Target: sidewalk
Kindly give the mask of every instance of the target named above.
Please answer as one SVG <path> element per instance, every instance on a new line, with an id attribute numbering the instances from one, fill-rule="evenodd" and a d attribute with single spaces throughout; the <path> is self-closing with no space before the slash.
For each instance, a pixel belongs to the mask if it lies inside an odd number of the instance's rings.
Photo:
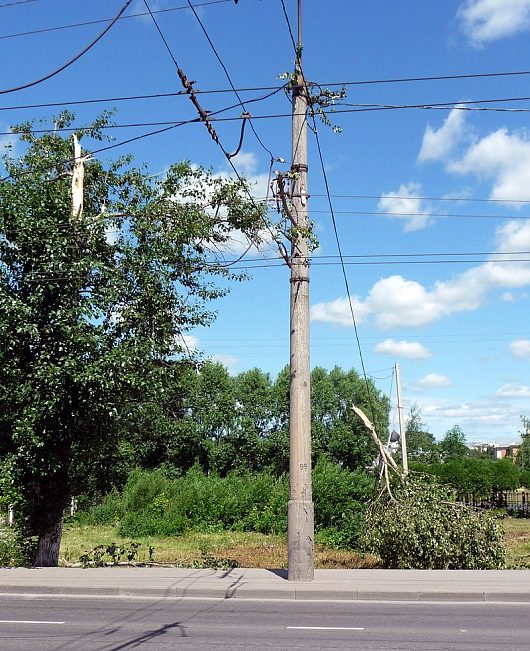
<path id="1" fill-rule="evenodd" d="M 425 570 L 316 570 L 314 582 L 308 583 L 294 583 L 287 580 L 286 572 L 281 570 L 249 569 L 240 568 L 224 571 L 204 569 L 111 567 L 86 569 L 70 568 L 0 568 L 0 594 L 35 594 L 177 598 L 340 600 L 410 601 L 530 602 L 530 570 L 455 571 Z"/>

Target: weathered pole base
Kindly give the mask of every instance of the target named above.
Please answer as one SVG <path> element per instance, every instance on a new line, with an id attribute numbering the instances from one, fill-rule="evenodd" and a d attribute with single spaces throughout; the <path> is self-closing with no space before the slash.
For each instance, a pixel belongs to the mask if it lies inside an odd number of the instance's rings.
<path id="1" fill-rule="evenodd" d="M 288 581 L 309 582 L 314 579 L 314 505 L 312 501 L 294 500 L 289 500 L 288 505 Z"/>

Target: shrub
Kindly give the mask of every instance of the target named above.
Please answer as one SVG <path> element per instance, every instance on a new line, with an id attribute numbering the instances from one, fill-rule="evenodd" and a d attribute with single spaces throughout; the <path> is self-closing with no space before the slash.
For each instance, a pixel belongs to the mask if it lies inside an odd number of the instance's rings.
<path id="1" fill-rule="evenodd" d="M 0 530 L 0 567 L 8 567 L 25 566 L 30 564 L 31 554 L 36 543 L 35 539 L 24 540 L 18 533 L 15 527 L 7 530 Z"/>
<path id="2" fill-rule="evenodd" d="M 367 551 L 379 555 L 385 567 L 393 569 L 494 569 L 503 567 L 504 555 L 502 530 L 495 516 L 487 512 L 476 511 L 454 503 L 454 492 L 447 487 L 439 485 L 435 480 L 414 480 L 409 478 L 405 483 L 395 487 L 393 491 L 394 500 L 386 492 L 368 509 L 366 517 L 366 527 L 362 537 L 362 546 Z"/>
<path id="3" fill-rule="evenodd" d="M 138 538 L 154 536 L 175 536 L 183 534 L 188 526 L 188 522 L 184 515 L 178 511 L 166 512 L 161 515 L 149 510 L 144 510 L 139 512 L 131 512 L 126 514 L 124 518 L 120 522 L 118 528 L 118 532 L 122 537 Z"/>
<path id="4" fill-rule="evenodd" d="M 213 531 L 227 529 L 284 535 L 287 530 L 287 508 L 289 488 L 287 476 L 276 477 L 267 471 L 259 473 L 229 473 L 225 478 L 214 474 L 207 475 L 198 467 L 193 467 L 184 476 L 169 478 L 161 470 L 149 471 L 137 470 L 131 473 L 122 494 L 112 492 L 102 504 L 76 516 L 77 521 L 84 524 L 118 524 L 120 535 L 130 537 L 179 535 L 189 528 L 199 531 Z M 346 471 L 330 460 L 322 459 L 317 462 L 313 476 L 316 529 L 334 529 L 334 547 L 350 547 L 355 545 L 359 536 L 361 517 L 372 490 L 373 482 L 365 473 Z"/>
<path id="5" fill-rule="evenodd" d="M 313 475 L 313 497 L 315 505 L 315 527 L 318 532 L 328 531 L 324 533 L 318 533 L 318 542 L 337 548 L 353 548 L 357 546 L 362 526 L 362 515 L 366 508 L 373 490 L 373 479 L 364 472 L 346 470 L 322 456 L 316 463 Z"/>

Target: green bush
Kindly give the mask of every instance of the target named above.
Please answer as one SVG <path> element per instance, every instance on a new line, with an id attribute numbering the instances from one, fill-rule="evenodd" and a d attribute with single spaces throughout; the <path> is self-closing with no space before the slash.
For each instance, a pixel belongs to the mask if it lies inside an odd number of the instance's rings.
<path id="1" fill-rule="evenodd" d="M 111 524 L 121 519 L 125 512 L 125 508 L 122 496 L 116 490 L 107 495 L 102 503 L 92 507 L 87 511 L 78 510 L 72 520 L 80 525 L 92 525 Z"/>
<path id="2" fill-rule="evenodd" d="M 162 516 L 153 511 L 143 510 L 143 511 L 127 513 L 124 518 L 120 522 L 118 528 L 118 533 L 124 537 L 137 538 L 155 536 L 177 536 L 183 534 L 187 528 L 188 522 L 183 514 L 175 512 L 164 513 Z"/>
<path id="3" fill-rule="evenodd" d="M 365 551 L 377 554 L 382 560 L 384 567 L 394 569 L 494 569 L 504 567 L 503 533 L 495 516 L 487 512 L 478 512 L 454 503 L 455 493 L 447 487 L 439 485 L 435 480 L 413 480 L 409 478 L 405 485 L 396 486 L 393 491 L 394 501 L 386 492 L 367 510 L 365 530 L 362 537 L 362 546 Z"/>
<path id="4" fill-rule="evenodd" d="M 16 529 L 12 528 L 6 530 L 0 530 L 0 567 L 10 567 L 25 566 L 29 564 L 31 556 L 36 540 L 32 539 L 25 541 L 19 536 Z"/>
<path id="5" fill-rule="evenodd" d="M 315 527 L 318 532 L 328 531 L 318 535 L 318 541 L 336 548 L 355 548 L 358 543 L 363 521 L 362 515 L 366 508 L 373 490 L 373 479 L 364 472 L 341 469 L 337 464 L 322 456 L 316 463 L 313 475 L 313 496 L 315 507 Z"/>
<path id="6" fill-rule="evenodd" d="M 179 535 L 187 529 L 210 531 L 229 529 L 258 532 L 268 534 L 284 534 L 287 530 L 287 508 L 289 489 L 287 476 L 276 477 L 267 471 L 259 473 L 229 473 L 225 478 L 214 474 L 207 475 L 198 467 L 193 467 L 184 476 L 169 478 L 161 470 L 149 471 L 136 470 L 130 475 L 122 494 L 112 492 L 103 503 L 86 513 L 79 513 L 75 519 L 82 524 L 118 524 L 119 534 L 129 537 Z M 346 471 L 330 460 L 322 459 L 317 462 L 313 475 L 316 529 L 335 529 L 334 547 L 353 547 L 358 539 L 362 514 L 372 490 L 372 480 L 365 473 Z"/>

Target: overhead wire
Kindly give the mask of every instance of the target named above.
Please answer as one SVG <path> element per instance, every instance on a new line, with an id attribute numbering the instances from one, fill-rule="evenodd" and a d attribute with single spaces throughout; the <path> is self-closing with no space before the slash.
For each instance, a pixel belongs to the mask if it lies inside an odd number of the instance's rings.
<path id="1" fill-rule="evenodd" d="M 383 211 L 375 211 L 361 210 L 357 211 L 351 210 L 345 210 L 343 211 L 335 211 L 335 215 L 372 216 L 383 216 L 392 218 L 409 217 L 423 217 L 435 219 L 442 219 L 446 218 L 453 219 L 484 219 L 497 220 L 501 219 L 512 220 L 529 220 L 530 216 L 520 215 L 495 215 L 477 214 L 455 213 L 412 212 L 407 212 L 401 211 L 397 212 Z M 329 214 L 328 210 L 312 210 L 312 214 Z"/>
<path id="2" fill-rule="evenodd" d="M 100 19 L 52 27 L 33 30 L 11 34 L 0 35 L 0 40 L 45 33 L 98 24 L 108 22 L 111 18 Z M 181 6 L 162 9 L 153 10 L 153 14 L 158 14 L 184 10 L 188 10 L 188 5 L 181 5 Z M 232 2 L 234 0 L 211 0 L 203 2 L 196 3 L 195 7 L 201 7 Z M 131 13 L 127 15 L 121 16 L 119 20 L 123 20 L 131 18 L 142 17 L 150 14 L 147 12 L 139 12 L 135 13 Z M 11 6 L 11 4 L 22 4 L 21 3 L 10 3 L 4 6 Z M 37 0 L 23 0 L 26 2 L 33 2 Z"/>
<path id="3" fill-rule="evenodd" d="M 184 96 L 188 94 L 186 90 L 180 90 L 182 91 L 123 96 L 100 98 L 91 98 L 80 100 L 58 101 L 54 102 L 18 105 L 0 107 L 0 111 L 21 110 L 26 109 L 47 108 L 98 103 L 111 103 L 127 101 L 167 98 L 180 96 Z M 284 89 L 284 86 L 262 86 L 260 87 L 254 87 L 238 88 L 238 92 L 272 91 L 269 95 L 264 96 L 265 98 L 271 96 Z M 227 88 L 223 89 L 212 89 L 206 90 L 194 89 L 195 94 L 218 94 L 233 93 L 232 89 Z M 256 100 L 244 100 L 248 103 Z"/>
<path id="4" fill-rule="evenodd" d="M 24 84 L 14 87 L 0 90 L 0 95 L 16 92 L 35 86 L 56 76 L 77 61 L 96 45 L 113 26 L 130 5 L 133 0 L 126 0 L 126 1 L 118 13 L 99 35 L 94 39 L 76 55 L 58 68 L 40 78 Z"/>
<path id="5" fill-rule="evenodd" d="M 376 427 L 374 401 L 373 403 L 372 393 L 365 366 L 363 353 L 358 331 L 356 318 L 347 276 L 339 237 L 335 219 L 333 203 L 331 198 L 328 180 L 323 158 L 316 122 L 315 115 L 310 96 L 309 89 L 306 84 L 305 88 L 307 105 L 305 114 L 307 120 L 307 111 L 310 110 L 313 124 L 312 132 L 314 134 L 321 166 L 334 232 L 346 291 L 360 360 L 368 397 L 372 418 L 372 422 Z M 288 14 L 285 5 L 284 0 L 280 0 L 282 5 L 285 19 L 296 57 L 297 67 L 305 84 L 305 76 L 302 66 L 300 52 L 301 43 L 296 43 Z"/>
<path id="6" fill-rule="evenodd" d="M 194 6 L 191 0 L 187 0 L 188 4 L 201 28 L 214 54 L 222 68 L 229 83 L 240 104 L 244 111 L 246 111 L 245 104 L 233 82 L 228 70 L 203 23 Z M 250 126 L 258 142 L 261 146 L 269 155 L 273 160 L 275 157 L 271 150 L 266 146 L 256 130 L 252 122 L 252 118 L 248 118 Z"/>
<path id="7" fill-rule="evenodd" d="M 176 128 L 187 125 L 202 122 L 201 117 L 198 117 L 178 122 L 172 122 L 162 128 L 154 130 L 108 145 L 94 149 L 89 152 L 91 155 L 116 148 L 137 141 L 156 135 L 167 132 Z M 72 157 L 59 162 L 63 164 L 73 163 L 76 159 Z M 31 173 L 33 170 L 22 171 L 17 174 L 18 177 Z M 230 109 L 234 106 L 229 106 L 211 114 L 213 115 Z M 6 177 L 0 178 L 0 182 L 6 181 L 13 177 L 10 173 Z M 56 163 L 48 168 L 41 170 L 41 172 L 54 170 Z M 80 131 L 83 127 L 78 127 L 74 130 Z M 52 132 L 55 130 L 44 130 L 47 132 Z M 8 135 L 16 135 L 11 132 Z"/>
<path id="8" fill-rule="evenodd" d="M 245 191 L 255 209 L 259 210 L 256 200 L 253 196 L 238 170 L 235 166 L 232 159 L 222 144 L 217 134 L 213 132 L 215 136 L 214 140 L 224 154 L 231 168 L 238 180 L 241 188 Z M 230 85 L 235 93 L 239 104 L 243 109 L 245 108 L 225 66 L 222 62 L 210 38 L 193 6 L 188 0 L 190 6 L 207 37 L 228 78 Z M 263 147 L 271 155 L 270 170 L 269 174 L 271 174 L 275 158 L 272 153 L 261 141 L 254 130 L 256 136 Z M 164 38 L 164 42 L 177 69 L 180 77 L 181 72 L 176 64 L 176 60 L 166 39 Z M 270 227 L 266 222 L 265 227 L 269 232 L 272 238 L 276 241 L 276 236 Z M 204 119 L 202 115 L 197 119 L 204 123 Z M 147 0 L 143 0 L 149 11 L 150 11 Z M 158 32 L 162 35 L 161 28 L 157 25 Z M 151 12 L 152 20 L 157 24 L 156 20 Z M 208 113 L 208 122 L 213 114 Z M 251 246 L 249 246 L 245 253 L 250 250 Z M 209 131 L 212 135 L 212 129 L 208 128 Z M 249 119 L 245 117 L 239 119 Z M 281 89 L 275 89 L 276 92 Z"/>
<path id="9" fill-rule="evenodd" d="M 346 86 L 367 85 L 388 84 L 405 83 L 454 80 L 464 80 L 478 78 L 492 78 L 518 76 L 526 76 L 530 75 L 530 70 L 522 70 L 518 71 L 508 71 L 475 73 L 470 73 L 447 75 L 438 75 L 392 78 L 385 78 L 349 81 L 337 82 L 327 82 L 320 85 L 328 87 L 333 86 Z"/>
<path id="10" fill-rule="evenodd" d="M 507 198 L 481 198 L 459 197 L 449 197 L 410 195 L 397 195 L 387 196 L 383 193 L 379 195 L 357 195 L 349 194 L 345 195 L 339 194 L 332 194 L 332 198 L 357 199 L 379 199 L 383 198 L 398 199 L 406 199 L 432 201 L 449 202 L 459 202 L 504 203 L 530 204 L 530 200 Z M 311 198 L 324 198 L 328 195 L 322 194 L 312 194 Z"/>
<path id="11" fill-rule="evenodd" d="M 0 9 L 19 5 L 35 2 L 37 0 L 18 0 L 14 1 L 0 4 Z"/>
<path id="12" fill-rule="evenodd" d="M 53 102 L 18 105 L 0 107 L 1 111 L 42 108 L 83 104 L 102 103 L 166 98 L 179 96 L 188 94 L 186 90 L 167 92 L 100 98 L 91 98 L 80 100 L 66 100 Z M 464 105 L 491 103 L 499 103 L 529 101 L 530 97 L 526 96 L 504 97 L 459 101 L 452 101 L 433 103 L 425 103 L 412 105 L 394 104 L 341 103 L 334 106 L 345 105 L 360 108 L 382 108 L 386 109 L 407 108 L 445 107 L 452 108 Z M 286 89 L 286 84 L 281 85 L 246 87 L 235 88 L 239 92 L 273 91 L 271 95 Z M 235 92 L 232 88 L 206 89 L 194 88 L 195 94 L 218 94 Z M 248 103 L 249 99 L 244 101 Z"/>
<path id="13" fill-rule="evenodd" d="M 252 119 L 265 119 L 290 118 L 294 115 L 291 113 L 260 115 L 248 116 L 251 114 L 227 117 L 215 117 L 214 113 L 218 114 L 220 112 L 213 112 L 209 121 L 226 122 L 240 121 L 245 122 L 247 119 L 250 123 Z M 102 129 L 164 125 L 172 124 L 174 121 L 152 121 L 147 122 L 120 124 L 104 125 Z M 54 131 L 69 131 L 85 128 L 81 126 L 76 127 L 67 127 L 59 129 L 49 129 L 35 130 L 34 133 L 44 133 Z M 263 100 L 268 98 L 279 92 L 283 88 L 279 88 L 259 98 L 245 100 L 246 104 Z M 342 111 L 324 112 L 328 116 L 337 113 L 348 113 L 352 110 L 344 110 Z M 223 112 L 241 106 L 241 102 L 238 103 L 224 109 Z M 406 107 L 394 107 L 397 108 L 434 108 L 423 106 L 408 106 Z M 10 132 L 0 132 L 0 135 L 17 135 Z M 517 109 L 530 113 L 530 109 Z M 459 107 L 442 107 L 445 109 Z M 271 152 L 268 148 L 264 147 L 267 152 Z"/>

